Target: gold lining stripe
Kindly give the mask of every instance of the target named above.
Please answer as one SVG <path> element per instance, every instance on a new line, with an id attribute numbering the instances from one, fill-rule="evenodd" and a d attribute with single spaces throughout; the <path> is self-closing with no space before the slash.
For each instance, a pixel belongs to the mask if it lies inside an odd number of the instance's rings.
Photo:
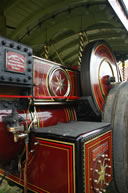
<path id="1" fill-rule="evenodd" d="M 33 85 L 36 85 L 35 80 L 35 61 L 34 59 L 33 66 Z M 35 96 L 36 86 L 33 86 L 33 96 Z"/>
<path id="2" fill-rule="evenodd" d="M 74 189 L 74 193 L 76 193 L 76 188 L 75 181 L 76 177 L 75 168 L 75 144 L 72 144 L 73 148 L 73 179 Z"/>
<path id="3" fill-rule="evenodd" d="M 74 113 L 74 108 L 73 107 L 71 108 L 72 120 L 76 120 L 75 111 Z"/>
<path id="4" fill-rule="evenodd" d="M 70 117 L 69 110 L 70 109 L 66 108 L 68 119 L 68 121 L 70 121 Z"/>
<path id="5" fill-rule="evenodd" d="M 67 110 L 69 116 L 69 120 L 74 120 L 72 118 L 72 114 L 71 109 L 72 108 L 68 107 Z"/>
<path id="6" fill-rule="evenodd" d="M 67 160 L 68 172 L 68 193 L 70 193 L 70 185 L 71 187 L 70 180 L 70 169 L 69 162 L 70 164 L 69 159 L 69 151 L 67 151 Z"/>
<path id="7" fill-rule="evenodd" d="M 77 117 L 76 112 L 74 108 L 73 106 L 73 108 L 74 120 L 77 120 Z"/>
<path id="8" fill-rule="evenodd" d="M 67 108 L 64 108 L 65 115 L 66 117 L 66 121 L 69 121 L 68 112 L 67 113 Z"/>
<path id="9" fill-rule="evenodd" d="M 99 137 L 103 137 L 102 136 L 112 132 L 112 130 L 110 130 L 106 132 L 90 140 L 84 143 L 85 144 L 91 143 L 90 142 L 95 140 L 99 138 Z"/>
<path id="10" fill-rule="evenodd" d="M 37 83 L 36 81 L 37 88 L 36 90 L 37 92 L 37 96 L 39 96 L 39 75 L 38 66 L 36 70 L 37 70 L 37 75 L 36 79 Z"/>
<path id="11" fill-rule="evenodd" d="M 42 127 L 43 127 L 43 115 L 42 117 L 42 121 L 41 120 L 41 119 L 38 114 L 38 127 Z M 39 108 L 38 109 L 38 113 L 42 113 Z M 42 126 L 41 126 L 41 122 L 42 124 Z"/>
<path id="12" fill-rule="evenodd" d="M 44 81 L 45 82 L 45 77 L 44 72 L 42 76 L 42 81 L 43 81 L 42 83 L 43 93 L 44 91 L 43 95 L 46 96 L 45 85 L 43 83 Z"/>
<path id="13" fill-rule="evenodd" d="M 67 145 L 67 144 L 72 146 L 76 146 L 75 145 L 74 143 L 66 142 L 61 141 L 57 140 L 48 139 L 44 138 L 36 137 L 36 139 L 41 140 L 47 141 L 54 142 Z"/>

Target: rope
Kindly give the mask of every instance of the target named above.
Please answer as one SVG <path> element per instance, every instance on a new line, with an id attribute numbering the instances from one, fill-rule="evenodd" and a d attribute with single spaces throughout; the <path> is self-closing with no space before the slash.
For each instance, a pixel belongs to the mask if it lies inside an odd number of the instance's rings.
<path id="1" fill-rule="evenodd" d="M 123 76 L 123 80 L 124 82 L 126 78 L 125 75 L 125 61 L 123 61 L 122 64 L 122 72 Z"/>
<path id="2" fill-rule="evenodd" d="M 84 45 L 84 34 L 85 33 L 81 32 L 79 34 L 79 41 L 80 39 L 79 46 L 79 51 L 78 62 L 78 66 L 80 66 L 81 62 L 82 56 Z"/>
<path id="3" fill-rule="evenodd" d="M 44 55 L 45 59 L 48 59 L 48 45 L 44 45 Z"/>

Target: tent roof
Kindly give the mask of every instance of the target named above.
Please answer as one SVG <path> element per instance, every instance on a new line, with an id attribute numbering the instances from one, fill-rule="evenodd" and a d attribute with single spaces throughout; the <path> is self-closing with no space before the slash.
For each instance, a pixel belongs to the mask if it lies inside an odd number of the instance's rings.
<path id="1" fill-rule="evenodd" d="M 78 64 L 79 46 L 79 37 L 80 32 L 83 32 L 84 38 L 84 46 L 90 42 L 96 40 L 104 40 L 110 45 L 116 56 L 120 59 L 128 58 L 128 35 L 127 31 L 124 26 L 119 19 L 107 0 L 62 0 L 64 1 L 56 0 L 1 0 L 0 17 L 1 29 L 0 31 L 2 35 L 6 37 L 26 44 L 32 47 L 35 55 L 39 56 L 44 57 L 44 46 L 47 45 L 48 47 L 48 51 L 49 59 L 60 63 L 60 60 L 66 65 L 70 66 Z"/>

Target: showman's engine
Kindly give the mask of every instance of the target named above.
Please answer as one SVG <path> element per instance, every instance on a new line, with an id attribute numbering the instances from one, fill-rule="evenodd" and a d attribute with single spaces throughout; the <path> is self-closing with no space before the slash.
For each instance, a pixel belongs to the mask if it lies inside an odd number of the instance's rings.
<path id="1" fill-rule="evenodd" d="M 0 38 L 0 169 L 0 175 L 17 184 L 24 187 L 24 192 L 30 191 L 44 193 L 101 193 L 106 192 L 107 188 L 111 187 L 113 192 L 126 193 L 128 189 L 127 183 L 128 179 L 127 171 L 128 165 L 127 153 L 128 105 L 128 82 L 121 82 L 121 76 L 114 56 L 109 46 L 103 41 L 97 41 L 89 43 L 84 51 L 80 71 L 69 68 L 53 62 L 32 55 L 32 49 L 26 45 L 1 37 Z"/>

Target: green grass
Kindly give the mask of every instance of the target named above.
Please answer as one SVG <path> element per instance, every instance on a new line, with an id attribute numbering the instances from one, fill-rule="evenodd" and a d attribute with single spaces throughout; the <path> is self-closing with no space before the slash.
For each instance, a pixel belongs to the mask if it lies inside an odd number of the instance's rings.
<path id="1" fill-rule="evenodd" d="M 22 189 L 17 186 L 12 186 L 8 184 L 7 180 L 3 180 L 2 184 L 0 186 L 0 193 L 21 193 L 24 191 Z"/>
<path id="2" fill-rule="evenodd" d="M 15 185 L 13 186 L 9 184 L 7 180 L 4 179 L 1 185 L 0 186 L 0 193 L 23 193 L 23 189 L 22 189 Z M 109 189 L 106 193 L 112 193 Z"/>

